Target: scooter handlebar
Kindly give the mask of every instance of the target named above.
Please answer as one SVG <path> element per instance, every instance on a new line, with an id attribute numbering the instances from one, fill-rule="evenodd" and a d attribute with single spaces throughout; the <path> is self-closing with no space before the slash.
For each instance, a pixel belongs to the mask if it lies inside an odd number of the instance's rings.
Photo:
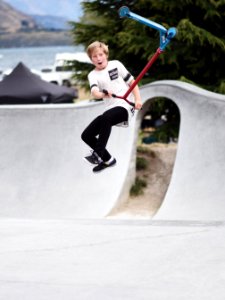
<path id="1" fill-rule="evenodd" d="M 167 29 L 163 26 L 153 21 L 147 19 L 130 11 L 129 7 L 123 6 L 119 9 L 119 15 L 122 19 L 122 17 L 127 17 L 135 20 L 161 32 L 164 33 L 168 32 L 167 31 Z"/>

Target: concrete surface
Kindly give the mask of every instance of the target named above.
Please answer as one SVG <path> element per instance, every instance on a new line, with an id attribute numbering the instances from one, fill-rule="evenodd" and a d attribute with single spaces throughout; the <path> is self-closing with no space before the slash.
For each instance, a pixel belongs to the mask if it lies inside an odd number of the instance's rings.
<path id="1" fill-rule="evenodd" d="M 181 120 L 179 136 L 178 149 L 171 182 L 162 206 L 155 218 L 159 219 L 184 220 L 224 220 L 225 216 L 225 187 L 224 183 L 225 165 L 225 154 L 224 150 L 225 144 L 225 132 L 223 129 L 225 122 L 225 96 L 210 92 L 199 88 L 189 84 L 171 81 L 166 81 L 162 82 L 156 82 L 143 88 L 142 93 L 143 97 L 161 96 L 166 97 L 174 101 L 179 108 L 181 116 Z"/>
<path id="2" fill-rule="evenodd" d="M 177 155 L 171 182 L 164 203 L 155 218 L 161 219 L 184 220 L 224 220 L 224 201 L 225 187 L 224 183 L 225 163 L 225 154 L 224 150 L 225 132 L 223 128 L 225 121 L 225 96 L 206 91 L 189 84 L 175 81 L 160 81 L 144 86 L 141 90 L 141 94 L 144 104 L 144 109 L 133 120 L 129 128 L 113 128 L 108 148 L 118 161 L 117 166 L 99 174 L 93 174 L 91 166 L 85 164 L 82 158 L 89 150 L 80 138 L 81 133 L 90 121 L 105 108 L 102 103 L 89 103 L 78 105 L 62 105 L 0 106 L 0 183 L 0 217 L 45 218 L 101 218 L 108 215 L 113 207 L 126 198 L 135 177 L 135 159 L 137 131 L 141 118 L 154 97 L 166 97 L 174 101 L 180 109 L 181 117 L 181 122 Z"/>
<path id="3" fill-rule="evenodd" d="M 223 300 L 225 293 L 225 225 L 221 222 L 192 222 L 154 221 L 78 220 L 17 220 L 0 220 L 0 300 L 7 300 L 90 300 L 94 299 L 103 300 L 166 300 L 170 299 L 177 300 Z"/>
<path id="4" fill-rule="evenodd" d="M 106 216 L 119 197 L 125 195 L 129 192 L 129 183 L 126 187 L 124 181 L 129 180 L 128 171 L 135 168 L 130 163 L 131 153 L 136 150 L 133 146 L 135 132 L 132 126 L 128 129 L 114 128 L 108 149 L 117 157 L 117 167 L 96 175 L 92 171 L 93 167 L 84 162 L 83 157 L 91 151 L 81 140 L 80 135 L 89 122 L 104 109 L 103 103 L 87 103 L 79 105 L 68 104 L 57 105 L 5 106 L 0 107 L 0 183 L 0 217 L 53 218 L 98 218 Z"/>
<path id="5" fill-rule="evenodd" d="M 103 109 L 102 104 L 28 106 L 0 106 L 0 253 L 0 300 L 75 300 L 97 299 L 162 300 L 223 300 L 225 293 L 225 268 L 224 171 L 224 125 L 225 97 L 205 91 L 188 84 L 174 81 L 159 81 L 143 87 L 141 93 L 144 103 L 144 108 L 136 117 L 129 129 L 114 128 L 109 148 L 119 161 L 116 167 L 101 174 L 92 174 L 91 167 L 82 161 L 82 156 L 87 153 L 87 147 L 80 141 L 80 134 L 89 121 Z M 171 182 L 162 206 L 152 220 L 120 220 L 105 218 L 113 207 L 125 198 L 134 179 L 134 173 L 137 128 L 152 99 L 159 96 L 167 97 L 176 102 L 181 112 L 181 123 L 177 156 Z"/>

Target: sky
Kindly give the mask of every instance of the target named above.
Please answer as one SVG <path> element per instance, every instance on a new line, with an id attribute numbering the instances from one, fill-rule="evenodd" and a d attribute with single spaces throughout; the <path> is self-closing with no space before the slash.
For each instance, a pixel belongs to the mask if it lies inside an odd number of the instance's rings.
<path id="1" fill-rule="evenodd" d="M 19 10 L 27 14 L 48 15 L 58 16 L 67 18 L 69 20 L 73 21 L 77 21 L 82 14 L 81 2 L 83 1 L 79 0 L 47 0 L 43 1 L 31 0 L 3 0 L 7 3 Z"/>

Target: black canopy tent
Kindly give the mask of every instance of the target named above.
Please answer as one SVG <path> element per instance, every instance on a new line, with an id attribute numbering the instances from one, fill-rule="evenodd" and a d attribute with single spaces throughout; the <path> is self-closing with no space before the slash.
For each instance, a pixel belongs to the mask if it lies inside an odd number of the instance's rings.
<path id="1" fill-rule="evenodd" d="M 43 80 L 37 75 L 32 73 L 21 61 L 13 70 L 10 74 L 5 77 L 0 83 L 0 104 L 34 104 L 57 103 L 72 103 L 74 98 L 77 98 L 77 90 L 63 86 L 59 86 L 52 83 L 47 82 Z"/>

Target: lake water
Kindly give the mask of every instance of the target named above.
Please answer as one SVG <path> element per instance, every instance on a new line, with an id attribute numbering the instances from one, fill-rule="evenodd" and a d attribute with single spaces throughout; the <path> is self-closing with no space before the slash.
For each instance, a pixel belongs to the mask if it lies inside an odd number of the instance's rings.
<path id="1" fill-rule="evenodd" d="M 58 53 L 68 52 L 71 53 L 83 51 L 83 47 L 67 46 L 50 46 L 46 47 L 41 47 L 19 48 L 10 48 L 6 49 L 6 48 L 0 49 L 0 72 L 9 68 L 14 68 L 19 62 L 23 62 L 27 67 L 31 69 L 31 68 L 39 70 L 44 66 L 51 65 L 54 63 L 55 55 Z"/>

